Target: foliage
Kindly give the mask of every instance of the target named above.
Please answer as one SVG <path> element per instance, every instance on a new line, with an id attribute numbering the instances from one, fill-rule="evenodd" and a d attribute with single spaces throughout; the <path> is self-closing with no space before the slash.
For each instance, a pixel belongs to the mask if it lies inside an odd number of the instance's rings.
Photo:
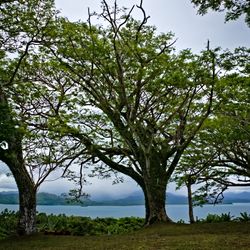
<path id="1" fill-rule="evenodd" d="M 59 216 L 52 215 L 38 214 L 37 217 L 38 228 L 40 232 L 43 232 L 49 234 L 57 234 L 80 235 L 87 235 L 118 234 L 122 233 L 131 232 L 137 230 L 143 226 L 144 219 L 131 217 L 129 218 L 113 219 L 115 218 L 101 218 L 91 219 L 88 217 L 80 217 L 72 216 L 68 217 L 64 215 L 57 215 Z"/>
<path id="2" fill-rule="evenodd" d="M 18 215 L 16 212 L 5 209 L 0 214 L 0 239 L 2 239 L 14 234 L 15 234 L 18 220 Z"/>
<path id="3" fill-rule="evenodd" d="M 203 15 L 206 14 L 209 9 L 211 9 L 215 11 L 226 11 L 226 15 L 225 19 L 226 21 L 238 19 L 240 16 L 245 15 L 245 21 L 248 25 L 250 28 L 250 2 L 247 0 L 236 1 L 234 0 L 224 0 L 220 1 L 208 0 L 191 0 L 192 3 L 199 8 L 198 13 Z"/>
<path id="4" fill-rule="evenodd" d="M 140 218 L 131 217 L 127 217 L 118 219 L 110 218 L 98 218 L 92 219 L 88 217 L 72 216 L 67 216 L 63 214 L 57 215 L 52 214 L 48 215 L 44 213 L 39 213 L 36 217 L 37 226 L 38 232 L 46 234 L 61 235 L 77 235 L 81 236 L 86 235 L 107 235 L 120 234 L 132 232 L 139 229 L 143 227 L 144 223 L 144 219 Z M 4 238 L 13 234 L 16 230 L 17 223 L 18 219 L 18 213 L 10 211 L 6 209 L 0 215 L 0 237 Z"/>
<path id="5" fill-rule="evenodd" d="M 206 218 L 202 219 L 198 219 L 197 222 L 200 223 L 209 223 L 226 222 L 245 222 L 250 222 L 250 214 L 249 214 L 246 212 L 242 212 L 241 211 L 240 216 L 236 217 L 230 215 L 230 213 L 222 213 L 221 215 L 213 214 L 208 214 Z"/>
<path id="6" fill-rule="evenodd" d="M 238 217 L 235 219 L 236 221 L 245 222 L 250 222 L 250 214 L 249 214 L 246 212 L 241 212 L 240 215 L 240 217 Z"/>
<path id="7" fill-rule="evenodd" d="M 213 214 L 208 214 L 206 218 L 202 219 L 198 219 L 197 222 L 200 223 L 211 223 L 224 222 L 228 222 L 232 221 L 233 216 L 230 215 L 230 211 L 229 213 L 222 213 L 221 215 Z"/>
<path id="8" fill-rule="evenodd" d="M 57 215 L 52 214 L 48 215 L 44 213 L 38 213 L 37 216 L 37 224 L 38 232 L 47 235 L 69 235 L 76 236 L 99 235 L 110 235 L 127 234 L 138 230 L 143 228 L 144 223 L 144 219 L 140 218 L 130 217 L 126 217 L 117 219 L 113 218 L 98 218 L 92 219 L 88 217 L 72 216 L 67 216 L 63 214 Z M 18 213 L 6 209 L 0 213 L 0 239 L 3 239 L 12 235 L 15 235 L 18 218 Z M 218 223 L 239 221 L 240 222 L 250 222 L 250 213 L 242 212 L 239 217 L 235 217 L 235 218 L 228 213 L 224 213 L 220 215 L 214 214 L 208 214 L 206 218 L 197 220 L 198 223 Z M 177 224 L 186 224 L 181 219 Z"/>
<path id="9" fill-rule="evenodd" d="M 221 202 L 223 199 L 223 193 L 228 187 L 239 186 L 250 186 L 249 158 L 250 144 L 249 138 L 250 128 L 250 111 L 249 88 L 250 84 L 249 79 L 249 65 L 250 53 L 249 48 L 238 48 L 233 52 L 225 51 L 217 58 L 217 63 L 221 68 L 216 67 L 217 74 L 222 75 L 215 89 L 215 106 L 212 117 L 208 118 L 194 140 L 183 154 L 175 173 L 174 179 L 177 183 L 178 187 L 188 184 L 189 179 L 191 185 L 198 184 L 198 188 L 193 194 L 194 205 L 201 205 L 208 202 L 213 203 Z"/>

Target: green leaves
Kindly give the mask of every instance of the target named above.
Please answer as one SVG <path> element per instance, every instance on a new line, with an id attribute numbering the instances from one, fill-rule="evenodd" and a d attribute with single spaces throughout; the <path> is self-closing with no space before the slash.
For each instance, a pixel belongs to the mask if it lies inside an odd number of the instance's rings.
<path id="1" fill-rule="evenodd" d="M 249 139 L 250 127 L 250 110 L 249 102 L 250 104 L 249 94 L 250 88 L 249 75 L 246 70 L 250 60 L 248 48 L 237 48 L 234 52 L 228 51 L 221 52 L 218 50 L 214 52 L 215 59 L 216 79 L 214 87 L 214 106 L 212 114 L 204 123 L 196 137 L 183 154 L 175 173 L 173 180 L 177 182 L 178 186 L 188 185 L 187 179 L 191 177 L 195 180 L 193 184 L 198 184 L 199 188 L 195 187 L 196 190 L 193 195 L 193 200 L 194 204 L 201 204 L 208 201 L 213 202 L 219 202 L 225 190 L 229 187 L 250 185 L 249 164 L 249 157 L 250 143 Z M 209 57 L 209 52 L 204 55 Z"/>
<path id="2" fill-rule="evenodd" d="M 239 18 L 240 16 L 245 15 L 245 20 L 249 27 L 250 25 L 250 4 L 248 0 L 237 1 L 229 0 L 218 1 L 208 0 L 191 0 L 192 3 L 199 8 L 198 13 L 203 15 L 207 13 L 209 9 L 216 11 L 227 11 L 226 14 L 225 21 L 235 20 Z"/>

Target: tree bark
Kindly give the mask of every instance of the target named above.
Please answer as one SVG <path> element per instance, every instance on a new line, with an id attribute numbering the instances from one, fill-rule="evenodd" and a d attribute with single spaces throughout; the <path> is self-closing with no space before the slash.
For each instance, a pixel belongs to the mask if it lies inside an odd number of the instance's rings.
<path id="1" fill-rule="evenodd" d="M 18 188 L 19 194 L 19 221 L 17 227 L 17 231 L 19 235 L 28 235 L 36 233 L 36 222 L 35 218 L 36 214 L 36 193 L 37 189 L 33 181 L 29 175 L 24 163 L 22 155 L 22 150 L 18 142 L 14 145 L 15 149 L 10 144 L 10 149 L 5 154 L 4 161 L 8 166 L 13 175 Z"/>
<path id="2" fill-rule="evenodd" d="M 22 165 L 18 163 L 20 167 L 16 166 L 13 168 L 15 168 L 12 172 L 13 174 L 18 187 L 19 193 L 19 219 L 18 224 L 17 231 L 19 235 L 28 235 L 36 233 L 36 188 L 33 181 L 28 174 L 24 164 Z M 18 169 L 19 175 L 15 169 Z"/>
<path id="3" fill-rule="evenodd" d="M 189 216 L 190 224 L 196 223 L 195 222 L 193 210 L 193 206 L 192 193 L 192 188 L 191 190 L 192 183 L 191 176 L 188 176 L 188 179 L 186 184 L 188 193 L 188 206 Z"/>
<path id="4" fill-rule="evenodd" d="M 166 185 L 160 185 L 156 183 L 154 184 L 151 179 L 147 181 L 144 181 L 145 187 L 142 187 L 144 193 L 145 201 L 145 211 L 146 209 L 145 224 L 147 226 L 152 225 L 152 224 L 161 222 L 168 223 L 172 223 L 172 221 L 167 215 L 165 207 L 166 206 L 165 201 L 166 203 Z"/>
<path id="5" fill-rule="evenodd" d="M 26 187 L 19 187 L 19 220 L 18 224 L 17 231 L 19 235 L 29 235 L 33 234 L 37 232 L 36 223 L 36 189 L 30 187 L 24 186 Z"/>
<path id="6" fill-rule="evenodd" d="M 36 232 L 36 223 L 35 219 L 36 213 L 36 187 L 33 181 L 29 175 L 22 160 L 13 151 L 7 155 L 11 157 L 1 157 L 1 161 L 2 160 L 7 164 L 9 168 L 12 173 L 18 188 L 19 194 L 19 220 L 18 224 L 17 231 L 19 235 L 28 235 L 32 234 Z M 20 161 L 17 160 L 20 159 Z"/>

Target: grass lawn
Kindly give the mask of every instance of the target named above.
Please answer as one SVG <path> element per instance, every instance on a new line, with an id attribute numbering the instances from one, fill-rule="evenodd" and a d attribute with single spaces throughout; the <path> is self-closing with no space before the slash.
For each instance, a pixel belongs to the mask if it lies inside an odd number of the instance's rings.
<path id="1" fill-rule="evenodd" d="M 161 224 L 153 226 L 149 228 L 145 228 L 130 234 L 105 236 L 60 236 L 38 235 L 26 237 L 15 238 L 11 238 L 0 241 L 0 249 L 9 250 L 7 249 L 19 250 L 56 249 L 60 250 L 69 249 L 86 249 L 90 250 L 99 249 L 115 249 L 119 250 L 126 249 L 130 250 L 135 249 L 157 250 L 164 249 L 178 249 L 182 250 L 191 249 L 210 249 L 223 249 L 227 250 L 232 249 L 250 249 L 250 223 L 237 223 L 232 222 L 228 223 L 199 224 L 189 225 L 179 224 L 167 225 Z"/>

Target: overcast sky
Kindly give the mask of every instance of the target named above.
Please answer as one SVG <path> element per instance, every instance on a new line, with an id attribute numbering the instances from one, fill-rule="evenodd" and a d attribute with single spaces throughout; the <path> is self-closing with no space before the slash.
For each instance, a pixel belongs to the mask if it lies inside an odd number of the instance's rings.
<path id="1" fill-rule="evenodd" d="M 233 49 L 239 46 L 244 46 L 249 47 L 250 43 L 250 30 L 245 23 L 243 17 L 239 20 L 224 24 L 224 17 L 225 13 L 219 13 L 211 12 L 204 16 L 197 16 L 197 11 L 192 5 L 189 0 L 144 0 L 143 5 L 150 18 L 148 23 L 157 27 L 158 32 L 173 32 L 178 40 L 175 45 L 178 50 L 182 49 L 191 48 L 195 53 L 205 48 L 208 38 L 212 47 L 218 47 Z M 56 0 L 56 7 L 61 10 L 62 15 L 67 17 L 74 22 L 80 20 L 87 21 L 88 6 L 93 11 L 100 11 L 100 0 Z M 106 181 L 102 180 L 89 180 L 94 184 L 86 186 L 86 192 L 90 192 L 94 198 L 96 193 L 105 193 L 113 196 L 124 195 L 138 189 L 137 185 L 131 179 L 126 179 L 124 184 L 112 185 L 110 180 Z M 68 191 L 73 185 L 67 184 L 63 179 L 55 182 L 45 182 L 39 190 L 59 194 Z M 16 189 L 14 182 L 11 178 L 7 178 L 5 174 L 1 174 L 8 170 L 0 163 L 0 191 Z M 131 7 L 134 4 L 139 4 L 140 1 L 130 0 L 117 1 L 119 6 Z M 141 16 L 138 11 L 135 11 L 134 17 L 139 19 Z M 171 186 L 169 191 L 174 191 L 174 188 Z M 57 176 L 51 176 L 52 179 Z M 110 0 L 109 3 L 114 2 Z"/>
<path id="2" fill-rule="evenodd" d="M 224 17 L 225 13 L 221 13 L 211 12 L 204 16 L 197 15 L 197 9 L 195 9 L 189 0 L 144 0 L 143 5 L 150 18 L 148 23 L 157 27 L 159 32 L 173 32 L 178 39 L 175 45 L 178 49 L 182 49 L 191 48 L 193 51 L 198 52 L 206 47 L 207 38 L 210 40 L 212 46 L 219 46 L 232 49 L 239 46 L 245 46 L 249 47 L 250 41 L 250 30 L 244 22 L 244 17 L 237 21 L 224 23 Z M 91 11 L 100 11 L 100 0 L 56 0 L 56 4 L 64 16 L 66 16 L 71 20 L 76 21 L 80 19 L 86 21 L 89 6 Z M 127 7 L 129 8 L 135 4 L 139 4 L 141 0 L 118 0 L 118 5 Z M 135 10 L 135 17 L 138 19 L 142 16 Z M 111 3 L 114 1 L 110 0 L 107 2 Z"/>

